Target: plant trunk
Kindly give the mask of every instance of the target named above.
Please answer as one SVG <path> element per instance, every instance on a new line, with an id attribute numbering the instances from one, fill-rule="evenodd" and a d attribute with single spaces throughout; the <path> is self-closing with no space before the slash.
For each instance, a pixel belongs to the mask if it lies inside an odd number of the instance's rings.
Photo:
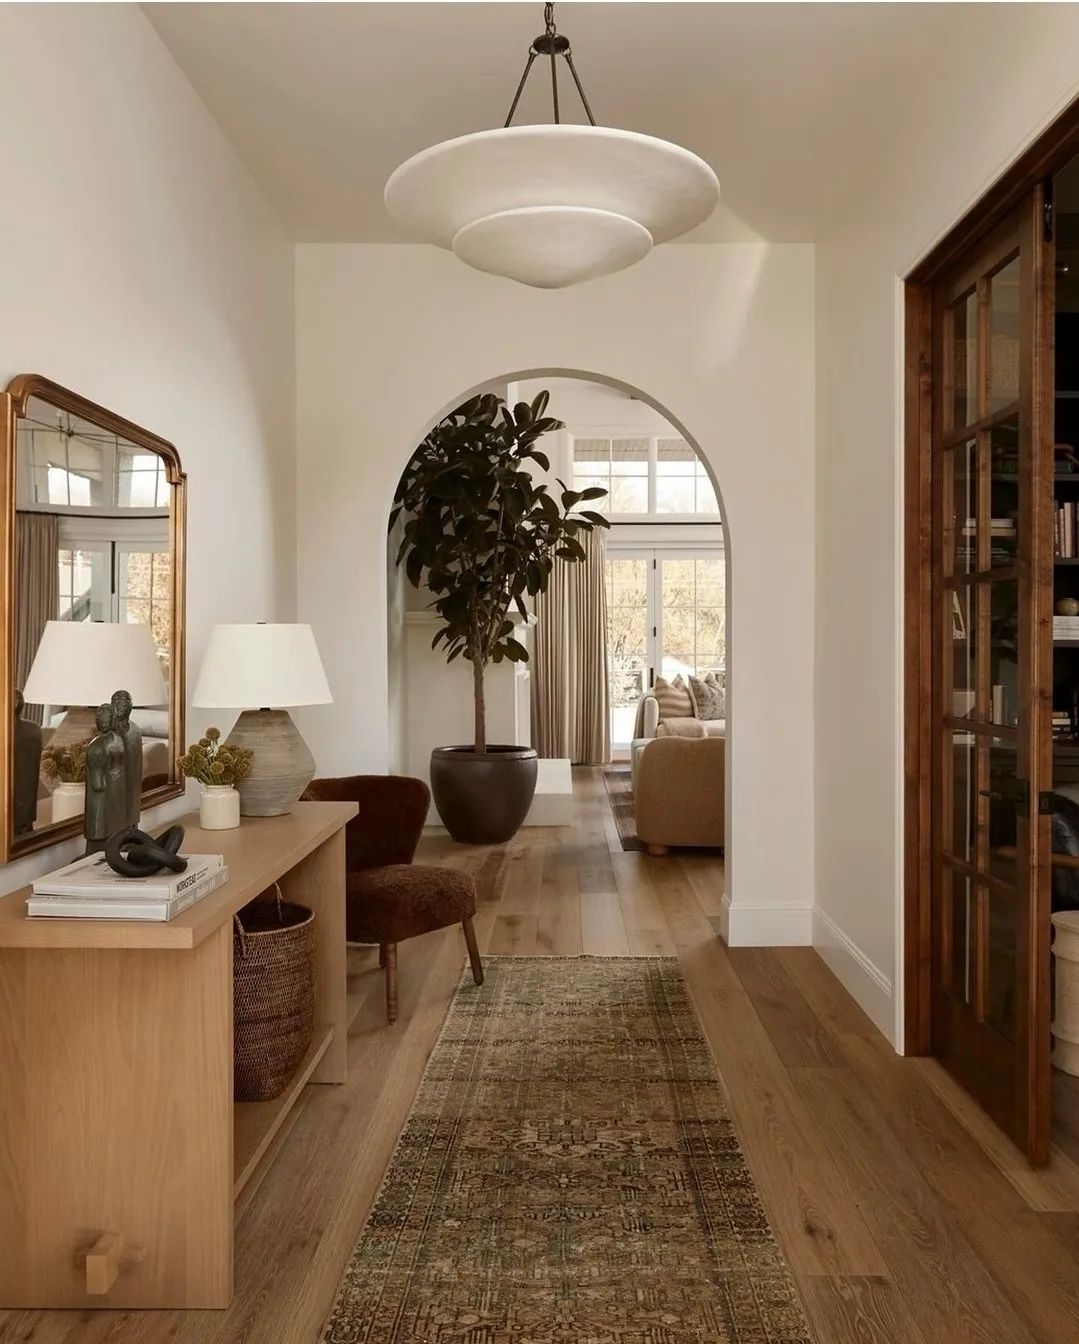
<path id="1" fill-rule="evenodd" d="M 486 753 L 486 746 L 485 699 L 484 688 L 484 668 L 482 660 L 478 655 L 474 653 L 472 660 L 474 691 L 474 748 L 477 753 Z"/>

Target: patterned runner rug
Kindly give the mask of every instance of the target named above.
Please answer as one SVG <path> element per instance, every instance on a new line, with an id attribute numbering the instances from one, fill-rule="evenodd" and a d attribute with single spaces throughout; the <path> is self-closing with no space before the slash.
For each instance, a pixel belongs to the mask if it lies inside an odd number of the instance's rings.
<path id="1" fill-rule="evenodd" d="M 485 986 L 460 985 L 378 1197 L 350 1261 L 323 1340 L 338 1344 L 809 1344 L 811 1337 L 730 1121 L 713 1062 L 674 958 L 489 958 Z"/>

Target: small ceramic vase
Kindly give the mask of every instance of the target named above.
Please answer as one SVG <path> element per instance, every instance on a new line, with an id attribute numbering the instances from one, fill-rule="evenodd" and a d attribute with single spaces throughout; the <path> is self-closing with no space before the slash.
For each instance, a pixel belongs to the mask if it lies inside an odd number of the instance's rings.
<path id="1" fill-rule="evenodd" d="M 240 824 L 240 795 L 233 785 L 204 785 L 200 801 L 200 822 L 203 829 L 210 830 L 220 830 L 237 828 Z"/>
<path id="2" fill-rule="evenodd" d="M 85 809 L 85 782 L 61 782 L 56 785 L 52 794 L 52 821 L 56 823 L 73 817 L 82 816 Z"/>

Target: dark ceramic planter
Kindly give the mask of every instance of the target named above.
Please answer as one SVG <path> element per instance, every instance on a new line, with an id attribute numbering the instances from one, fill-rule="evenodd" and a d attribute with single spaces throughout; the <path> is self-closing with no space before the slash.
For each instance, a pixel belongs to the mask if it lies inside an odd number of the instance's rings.
<path id="1" fill-rule="evenodd" d="M 465 746 L 439 747 L 432 752 L 430 773 L 432 793 L 436 808 L 451 837 L 460 843 L 485 845 L 502 843 L 511 839 L 525 819 L 534 797 L 537 775 L 537 752 L 531 748 L 495 744 L 482 755 Z"/>

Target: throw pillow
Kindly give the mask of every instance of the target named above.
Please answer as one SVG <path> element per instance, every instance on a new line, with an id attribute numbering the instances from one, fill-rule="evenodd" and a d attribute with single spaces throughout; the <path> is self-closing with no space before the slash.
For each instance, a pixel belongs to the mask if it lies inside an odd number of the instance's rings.
<path id="1" fill-rule="evenodd" d="M 719 720 L 725 718 L 725 690 L 713 673 L 709 673 L 705 678 L 689 677 L 689 684 L 698 717 L 702 720 Z"/>
<path id="2" fill-rule="evenodd" d="M 661 677 L 657 677 L 652 692 L 659 706 L 659 722 L 667 719 L 689 717 L 693 716 L 693 706 L 689 691 L 680 674 L 670 682 Z"/>
<path id="3" fill-rule="evenodd" d="M 722 674 L 708 673 L 705 679 L 707 683 L 715 688 L 719 697 L 719 717 L 725 719 L 726 715 L 726 691 L 725 672 Z"/>

